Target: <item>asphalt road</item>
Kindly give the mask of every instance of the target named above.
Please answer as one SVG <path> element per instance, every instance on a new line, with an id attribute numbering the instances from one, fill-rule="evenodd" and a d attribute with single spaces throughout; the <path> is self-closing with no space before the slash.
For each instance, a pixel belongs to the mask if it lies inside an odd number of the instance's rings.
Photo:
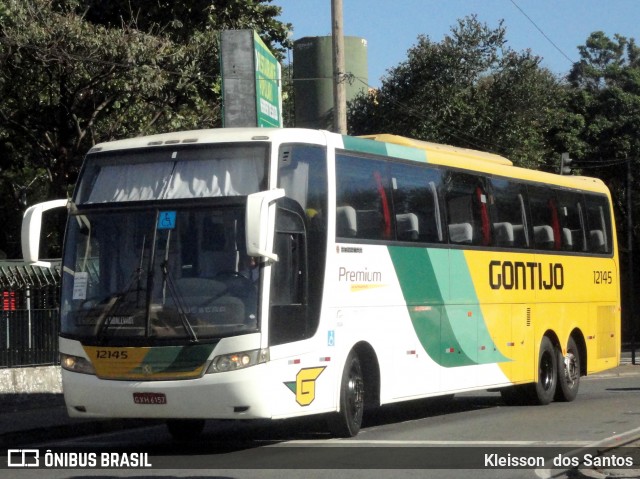
<path id="1" fill-rule="evenodd" d="M 261 478 L 371 477 L 388 478 L 419 477 L 457 478 L 551 478 L 574 477 L 570 461 L 608 450 L 608 454 L 630 457 L 633 463 L 614 470 L 616 477 L 640 477 L 640 459 L 637 455 L 640 435 L 640 368 L 630 367 L 628 373 L 583 378 L 578 398 L 573 403 L 553 403 L 547 406 L 505 406 L 498 393 L 485 392 L 461 394 L 450 400 L 425 400 L 384 407 L 366 418 L 364 427 L 357 438 L 334 440 L 325 432 L 323 420 L 296 420 L 266 423 L 209 422 L 202 436 L 183 443 L 175 443 L 162 425 L 20 446 L 39 450 L 42 461 L 47 450 L 68 461 L 71 453 L 79 460 L 90 460 L 92 453 L 99 464 L 102 454 L 114 454 L 113 461 L 128 461 L 130 466 L 110 469 L 38 469 L 12 468 L 8 477 L 40 478 L 45 471 L 47 477 L 178 477 Z M 584 468 L 595 477 L 612 476 L 607 464 L 596 463 Z M 553 462 L 562 453 L 566 465 L 553 468 Z M 132 462 L 139 460 L 153 467 L 131 467 Z M 531 463 L 519 468 L 515 461 Z M 507 466 L 500 466 L 500 461 L 507 461 Z"/>

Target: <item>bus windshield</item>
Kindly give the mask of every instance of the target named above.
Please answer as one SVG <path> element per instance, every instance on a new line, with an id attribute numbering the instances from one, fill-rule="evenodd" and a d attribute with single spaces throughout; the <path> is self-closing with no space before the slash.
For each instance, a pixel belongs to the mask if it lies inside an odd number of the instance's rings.
<path id="1" fill-rule="evenodd" d="M 258 269 L 251 267 L 256 263 L 245 254 L 245 215 L 246 195 L 265 189 L 269 145 L 265 143 L 235 143 L 213 145 L 177 144 L 155 147 L 103 151 L 99 148 L 88 154 L 75 196 L 66 232 L 62 288 L 61 335 L 71 338 L 79 338 L 88 343 L 122 345 L 145 345 L 193 342 L 256 331 L 258 327 Z"/>
<path id="2" fill-rule="evenodd" d="M 177 206 L 169 206 L 116 210 L 111 209 L 79 212 L 70 218 L 64 267 L 62 319 L 61 330 L 63 335 L 86 338 L 100 344 L 152 343 L 159 341 L 197 341 L 254 331 L 258 328 L 257 317 L 259 271 L 254 260 L 245 254 L 244 227 L 244 205 L 212 207 Z"/>
<path id="3" fill-rule="evenodd" d="M 240 143 L 232 145 L 177 145 L 170 148 L 117 150 L 110 152 L 99 152 L 88 155 L 85 167 L 74 197 L 75 204 L 92 204 L 119 203 L 132 201 L 173 200 L 191 198 L 244 196 L 266 189 L 266 166 L 268 147 L 265 143 L 248 145 Z"/>

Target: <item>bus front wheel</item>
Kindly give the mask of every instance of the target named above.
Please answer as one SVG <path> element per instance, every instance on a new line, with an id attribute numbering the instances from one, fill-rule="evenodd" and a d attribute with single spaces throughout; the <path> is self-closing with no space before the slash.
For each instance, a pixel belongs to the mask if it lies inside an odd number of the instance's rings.
<path id="1" fill-rule="evenodd" d="M 558 349 L 558 386 L 555 399 L 567 402 L 573 401 L 576 397 L 579 389 L 581 364 L 580 359 L 580 354 L 574 339 L 570 336 L 567 346 L 567 353 L 565 357 Z"/>
<path id="2" fill-rule="evenodd" d="M 328 423 L 330 431 L 335 437 L 352 437 L 358 434 L 361 427 L 364 408 L 364 382 L 361 364 L 358 355 L 353 351 L 351 351 L 346 361 L 341 380 L 340 393 L 339 412 L 334 414 L 329 418 Z"/>
<path id="3" fill-rule="evenodd" d="M 543 337 L 540 347 L 538 363 L 538 377 L 537 382 L 531 385 L 530 398 L 534 404 L 545 405 L 549 404 L 554 398 L 556 391 L 558 379 L 558 353 L 551 340 L 547 336 Z"/>

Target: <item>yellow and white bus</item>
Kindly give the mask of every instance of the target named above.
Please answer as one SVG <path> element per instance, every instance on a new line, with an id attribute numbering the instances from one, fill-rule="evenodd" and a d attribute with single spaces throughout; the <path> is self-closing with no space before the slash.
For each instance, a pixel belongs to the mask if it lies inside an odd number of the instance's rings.
<path id="1" fill-rule="evenodd" d="M 507 401 L 546 404 L 554 400 L 573 401 L 582 376 L 618 365 L 620 352 L 620 302 L 618 257 L 610 194 L 602 182 L 592 178 L 556 175 L 514 167 L 509 160 L 495 155 L 386 135 L 361 138 L 301 129 L 223 129 L 173 133 L 99 144 L 89 151 L 71 202 L 64 246 L 60 346 L 64 396 L 69 414 L 74 417 L 165 418 L 175 437 L 200 432 L 205 419 L 277 419 L 326 413 L 331 432 L 340 437 L 358 434 L 366 407 L 482 389 L 500 390 Z M 37 237 L 41 209 L 28 212 L 24 234 Z M 37 261 L 37 238 L 27 245 L 29 260 Z"/>

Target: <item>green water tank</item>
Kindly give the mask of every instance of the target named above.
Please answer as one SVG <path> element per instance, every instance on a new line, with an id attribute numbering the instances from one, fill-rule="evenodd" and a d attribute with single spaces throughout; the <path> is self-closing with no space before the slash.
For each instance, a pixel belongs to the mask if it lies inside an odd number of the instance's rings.
<path id="1" fill-rule="evenodd" d="M 304 37 L 294 42 L 293 55 L 293 69 L 295 112 L 295 126 L 303 128 L 326 129 L 331 129 L 333 124 L 333 86 L 332 39 L 329 35 L 325 37 Z M 346 84 L 346 97 L 348 102 L 362 92 L 367 92 L 368 86 L 367 41 L 358 37 L 344 36 Z"/>

